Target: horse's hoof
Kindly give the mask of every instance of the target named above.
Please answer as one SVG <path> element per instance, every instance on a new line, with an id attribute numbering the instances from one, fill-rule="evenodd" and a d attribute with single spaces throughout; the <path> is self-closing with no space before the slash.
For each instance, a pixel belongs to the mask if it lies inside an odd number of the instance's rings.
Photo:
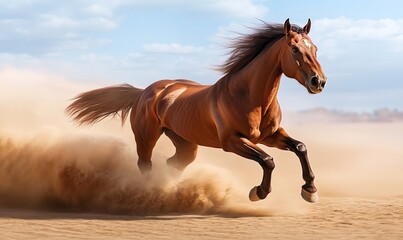
<path id="1" fill-rule="evenodd" d="M 250 190 L 249 197 L 250 201 L 258 201 L 262 199 L 257 195 L 257 189 L 258 187 L 256 186 Z"/>
<path id="2" fill-rule="evenodd" d="M 318 196 L 317 192 L 311 193 L 302 188 L 301 195 L 304 200 L 311 203 L 315 203 L 318 202 L 319 197 Z"/>

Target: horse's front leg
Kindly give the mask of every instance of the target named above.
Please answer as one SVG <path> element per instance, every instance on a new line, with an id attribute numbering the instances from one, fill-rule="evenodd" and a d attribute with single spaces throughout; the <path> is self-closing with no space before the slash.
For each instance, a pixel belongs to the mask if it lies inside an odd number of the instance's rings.
<path id="1" fill-rule="evenodd" d="M 307 149 L 304 143 L 301 142 L 292 138 L 287 134 L 283 128 L 279 128 L 274 134 L 264 139 L 261 143 L 267 146 L 274 147 L 284 150 L 289 150 L 295 153 L 298 157 L 300 161 L 302 167 L 303 179 L 305 180 L 305 184 L 302 187 L 301 197 L 305 200 L 313 203 L 318 201 L 318 197 L 317 190 L 314 184 L 314 179 L 315 177 L 310 165 L 307 154 Z"/>
<path id="2" fill-rule="evenodd" d="M 223 143 L 223 147 L 224 151 L 229 151 L 241 156 L 255 161 L 259 163 L 263 170 L 263 176 L 261 184 L 252 188 L 249 195 L 249 199 L 252 201 L 255 201 L 263 199 L 271 192 L 271 178 L 272 172 L 275 166 L 273 158 L 247 139 L 243 137 L 236 135 L 232 135 L 225 139 Z"/>

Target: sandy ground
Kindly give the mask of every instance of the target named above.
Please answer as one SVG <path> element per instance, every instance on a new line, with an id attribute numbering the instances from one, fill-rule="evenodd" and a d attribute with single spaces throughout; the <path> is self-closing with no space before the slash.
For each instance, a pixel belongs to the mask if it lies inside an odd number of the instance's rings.
<path id="1" fill-rule="evenodd" d="M 7 239 L 401 239 L 403 235 L 403 198 L 375 199 L 347 198 L 323 198 L 320 203 L 307 207 L 306 213 L 300 213 L 276 214 L 264 217 L 248 216 L 239 217 L 195 215 L 180 215 L 146 216 L 140 217 L 132 216 L 93 214 L 83 213 L 79 214 L 69 213 L 46 212 L 0 209 L 0 239 Z"/>
<path id="2" fill-rule="evenodd" d="M 248 190 L 261 181 L 261 168 L 255 163 L 217 149 L 201 148 L 195 162 L 180 177 L 165 167 L 165 159 L 173 154 L 174 149 L 166 138 L 161 139 L 154 152 L 154 174 L 146 179 L 139 174 L 135 162 L 136 158 L 132 135 L 127 125 L 122 129 L 118 120 L 109 120 L 92 127 L 76 128 L 64 115 L 63 110 L 72 96 L 91 87 L 78 85 L 50 76 L 8 69 L 0 71 L 0 85 L 9 87 L 0 89 L 0 239 L 222 239 L 403 239 L 403 152 L 401 148 L 402 122 L 371 123 L 355 122 L 331 123 L 288 119 L 285 113 L 284 126 L 293 137 L 303 141 L 307 145 L 320 197 L 319 204 L 305 203 L 299 195 L 303 183 L 299 162 L 292 153 L 265 148 L 276 160 L 276 168 L 273 173 L 273 192 L 264 200 L 256 203 L 248 202 Z"/>

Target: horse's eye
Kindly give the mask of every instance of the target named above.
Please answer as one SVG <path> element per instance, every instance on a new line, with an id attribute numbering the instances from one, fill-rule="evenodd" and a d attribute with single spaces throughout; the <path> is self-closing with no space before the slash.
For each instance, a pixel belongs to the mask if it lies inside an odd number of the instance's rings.
<path id="1" fill-rule="evenodd" d="M 295 46 L 293 47 L 292 48 L 292 53 L 294 53 L 294 54 L 299 52 L 299 48 Z"/>

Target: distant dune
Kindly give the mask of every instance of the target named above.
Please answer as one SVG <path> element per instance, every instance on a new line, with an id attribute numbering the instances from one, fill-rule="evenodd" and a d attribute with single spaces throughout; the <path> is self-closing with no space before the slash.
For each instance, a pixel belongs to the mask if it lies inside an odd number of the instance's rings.
<path id="1" fill-rule="evenodd" d="M 333 123 L 342 122 L 346 123 L 357 122 L 403 122 L 403 112 L 395 109 L 383 108 L 375 110 L 372 112 L 357 112 L 349 111 L 335 110 L 324 108 L 316 108 L 308 110 L 295 112 L 286 112 L 285 116 L 290 117 L 289 121 L 294 123 L 315 120 L 313 121 Z"/>

